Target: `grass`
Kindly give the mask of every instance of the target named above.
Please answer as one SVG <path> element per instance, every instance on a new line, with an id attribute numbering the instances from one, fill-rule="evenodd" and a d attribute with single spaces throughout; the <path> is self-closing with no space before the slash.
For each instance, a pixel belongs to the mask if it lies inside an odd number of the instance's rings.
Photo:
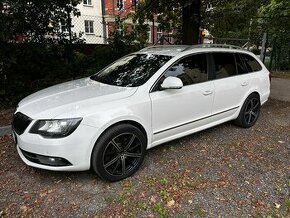
<path id="1" fill-rule="evenodd" d="M 206 217 L 206 211 L 199 205 L 195 205 L 194 211 L 197 216 L 200 217 Z"/>
<path id="2" fill-rule="evenodd" d="M 288 199 L 285 199 L 285 204 L 287 211 L 288 209 L 290 213 L 290 198 L 286 198 Z"/>
<path id="3" fill-rule="evenodd" d="M 167 185 L 168 184 L 168 180 L 166 178 L 162 178 L 160 181 L 161 184 L 163 185 Z"/>
<path id="4" fill-rule="evenodd" d="M 161 195 L 162 199 L 167 200 L 165 199 L 169 198 L 170 194 L 166 191 L 165 190 L 161 190 L 160 193 L 160 197 Z"/>
<path id="5" fill-rule="evenodd" d="M 165 218 L 166 216 L 166 210 L 161 203 L 157 203 L 153 206 L 153 209 L 161 218 Z"/>

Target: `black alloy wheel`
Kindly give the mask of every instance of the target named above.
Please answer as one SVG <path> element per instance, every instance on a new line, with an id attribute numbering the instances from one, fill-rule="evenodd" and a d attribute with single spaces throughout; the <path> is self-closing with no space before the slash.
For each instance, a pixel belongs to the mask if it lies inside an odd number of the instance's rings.
<path id="1" fill-rule="evenodd" d="M 260 101 L 256 98 L 251 98 L 247 103 L 245 109 L 244 115 L 245 123 L 246 121 L 247 125 L 252 125 L 250 124 L 255 123 L 258 117 L 260 109 Z"/>
<path id="2" fill-rule="evenodd" d="M 252 94 L 248 96 L 244 103 L 242 107 L 239 115 L 235 122 L 238 126 L 240 126 L 244 128 L 248 128 L 253 126 L 256 122 L 258 118 L 260 113 L 260 109 L 261 105 L 259 95 L 256 93 L 252 93 Z"/>
<path id="3" fill-rule="evenodd" d="M 145 155 L 146 143 L 146 139 L 143 133 L 137 128 L 129 124 L 121 124 L 111 128 L 104 133 L 100 138 L 96 144 L 92 156 L 92 165 L 95 172 L 102 178 L 109 181 L 118 181 L 128 177 L 137 171 L 143 161 Z"/>
<path id="4" fill-rule="evenodd" d="M 120 176 L 124 175 L 129 172 L 137 166 L 140 159 L 142 155 L 142 146 L 139 138 L 137 138 L 135 134 L 131 133 L 124 133 L 119 135 L 111 140 L 107 145 L 104 152 L 103 157 L 103 164 L 105 169 L 109 174 L 113 175 Z"/>

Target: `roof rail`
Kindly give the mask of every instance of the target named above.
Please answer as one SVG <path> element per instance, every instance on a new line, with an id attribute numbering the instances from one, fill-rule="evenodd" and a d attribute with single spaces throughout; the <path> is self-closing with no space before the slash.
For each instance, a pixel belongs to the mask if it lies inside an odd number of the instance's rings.
<path id="1" fill-rule="evenodd" d="M 145 52 L 160 48 L 161 49 L 167 48 L 171 49 L 174 48 L 178 51 L 181 52 L 190 50 L 196 48 L 220 48 L 237 49 L 241 49 L 246 50 L 243 48 L 238 46 L 225 44 L 199 44 L 195 45 L 157 45 L 146 47 L 140 50 L 140 52 Z"/>
<path id="2" fill-rule="evenodd" d="M 141 52 L 145 52 L 151 50 L 151 49 L 162 48 L 171 48 L 169 49 L 176 47 L 174 48 L 180 49 L 182 50 L 187 48 L 186 46 L 182 45 L 156 45 L 152 46 L 146 47 L 140 50 Z"/>
<path id="3" fill-rule="evenodd" d="M 195 48 L 222 48 L 237 49 L 243 49 L 243 48 L 238 46 L 225 44 L 197 44 L 199 45 L 195 45 L 189 46 L 182 51 L 184 51 L 189 50 Z"/>

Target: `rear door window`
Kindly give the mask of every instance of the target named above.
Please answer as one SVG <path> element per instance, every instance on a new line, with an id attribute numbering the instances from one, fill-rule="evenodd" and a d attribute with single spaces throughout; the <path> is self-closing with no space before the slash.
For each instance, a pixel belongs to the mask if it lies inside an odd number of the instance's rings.
<path id="1" fill-rule="evenodd" d="M 240 55 L 246 66 L 248 70 L 248 72 L 256 72 L 262 70 L 262 67 L 261 66 L 255 58 L 247 54 L 240 54 Z"/>
<path id="2" fill-rule="evenodd" d="M 222 53 L 216 52 L 218 53 L 212 53 L 214 64 L 213 71 L 214 69 L 214 77 L 215 79 L 219 79 L 229 77 L 237 74 L 236 71 L 236 67 L 234 54 L 230 53 Z"/>

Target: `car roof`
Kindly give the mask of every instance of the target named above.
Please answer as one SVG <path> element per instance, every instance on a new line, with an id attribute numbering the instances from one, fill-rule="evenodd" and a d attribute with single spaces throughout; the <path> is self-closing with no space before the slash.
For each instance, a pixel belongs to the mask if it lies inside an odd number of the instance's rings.
<path id="1" fill-rule="evenodd" d="M 218 44 L 199 44 L 197 45 L 164 45 L 152 46 L 144 48 L 137 52 L 138 53 L 152 54 L 159 55 L 175 56 L 184 52 L 188 52 L 190 51 L 194 52 L 211 51 L 235 51 L 239 50 L 240 51 L 246 52 L 248 51 L 240 47 L 232 45 Z"/>

